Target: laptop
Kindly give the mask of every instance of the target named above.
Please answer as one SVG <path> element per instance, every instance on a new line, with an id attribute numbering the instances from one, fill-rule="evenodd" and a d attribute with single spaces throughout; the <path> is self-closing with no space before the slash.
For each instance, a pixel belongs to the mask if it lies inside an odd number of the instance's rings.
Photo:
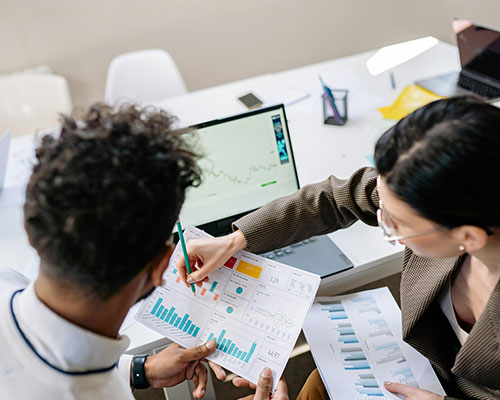
<path id="1" fill-rule="evenodd" d="M 184 226 L 193 225 L 215 236 L 221 236 L 232 232 L 231 225 L 235 220 L 277 198 L 292 194 L 299 189 L 297 173 L 284 106 L 277 105 L 221 119 L 211 121 L 196 125 L 188 140 L 198 154 L 202 154 L 199 164 L 202 171 L 202 182 L 199 187 L 187 189 L 186 199 L 180 214 L 180 219 Z M 263 254 L 265 257 L 318 274 L 324 277 L 352 268 L 353 264 L 326 235 L 314 237 L 292 245 Z"/>
<path id="2" fill-rule="evenodd" d="M 432 92 L 445 97 L 449 97 L 458 95 L 473 94 L 479 95 L 489 101 L 500 97 L 500 31 L 475 24 L 470 21 L 462 19 L 455 19 L 452 24 L 457 40 L 457 44 L 460 58 L 461 68 L 460 72 L 454 72 L 427 79 L 417 81 L 416 84 Z"/>

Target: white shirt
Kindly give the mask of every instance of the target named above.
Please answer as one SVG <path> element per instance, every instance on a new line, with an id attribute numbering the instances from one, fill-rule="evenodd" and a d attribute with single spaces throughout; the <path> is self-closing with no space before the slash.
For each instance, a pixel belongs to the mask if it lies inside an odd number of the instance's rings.
<path id="1" fill-rule="evenodd" d="M 464 329 L 462 329 L 457 320 L 455 311 L 453 306 L 451 294 L 451 283 L 449 282 L 442 290 L 438 297 L 438 301 L 441 309 L 448 320 L 458 339 L 462 347 L 469 335 Z"/>
<path id="2" fill-rule="evenodd" d="M 42 303 L 36 295 L 33 284 L 29 284 L 23 276 L 15 272 L 2 270 L 0 274 L 0 399 L 7 399 L 134 399 L 129 386 L 131 356 L 125 356 L 116 367 L 118 360 L 129 344 L 129 339 L 125 336 L 120 336 L 116 339 L 105 337 L 86 330 L 60 317 Z"/>

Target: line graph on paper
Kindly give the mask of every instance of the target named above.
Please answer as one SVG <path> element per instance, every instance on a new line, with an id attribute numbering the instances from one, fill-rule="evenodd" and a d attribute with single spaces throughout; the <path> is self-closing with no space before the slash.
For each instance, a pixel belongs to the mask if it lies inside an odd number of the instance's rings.
<path id="1" fill-rule="evenodd" d="M 254 295 L 250 304 L 244 316 L 244 321 L 250 325 L 262 331 L 273 334 L 285 340 L 290 340 L 291 334 L 297 327 L 297 323 L 295 315 L 300 315 L 301 311 L 299 305 L 295 310 L 295 303 L 290 302 L 290 306 L 286 309 L 276 304 L 270 296 L 262 291 L 257 290 Z"/>
<path id="2" fill-rule="evenodd" d="M 261 331 L 272 334 L 288 342 L 292 338 L 291 333 L 296 327 L 296 322 L 283 312 L 281 308 L 277 310 L 270 310 L 257 307 L 250 307 L 248 312 L 245 313 L 244 320 L 247 324 L 260 330 Z"/>
<path id="3" fill-rule="evenodd" d="M 260 307 L 255 307 L 254 309 L 258 314 L 269 318 L 272 320 L 272 324 L 276 327 L 282 327 L 291 328 L 295 326 L 295 321 L 287 315 L 281 306 L 277 311 L 271 311 L 267 309 Z"/>

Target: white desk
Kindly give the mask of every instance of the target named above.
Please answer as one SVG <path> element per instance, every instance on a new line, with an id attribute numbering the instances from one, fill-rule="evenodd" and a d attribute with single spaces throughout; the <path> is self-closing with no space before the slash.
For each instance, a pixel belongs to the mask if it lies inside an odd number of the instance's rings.
<path id="1" fill-rule="evenodd" d="M 345 179 L 358 168 L 370 164 L 365 156 L 373 154 L 375 141 L 393 122 L 383 120 L 376 107 L 391 104 L 404 87 L 419 79 L 459 69 L 458 52 L 454 46 L 440 42 L 437 46 L 393 70 L 397 86 L 396 91 L 392 89 L 388 72 L 375 77 L 370 75 L 366 67 L 366 62 L 376 51 L 371 51 L 348 57 L 274 74 L 270 74 L 202 90 L 160 102 L 158 106 L 167 110 L 179 117 L 180 125 L 189 125 L 247 111 L 236 99 L 239 95 L 252 91 L 265 100 L 289 87 L 294 87 L 312 94 L 309 98 L 286 108 L 292 144 L 301 186 L 322 180 L 331 174 Z M 320 293 L 327 294 L 349 289 L 399 272 L 402 246 L 393 246 L 384 241 L 379 229 L 357 223 L 350 228 L 329 235 L 353 262 L 356 268 L 326 279 L 322 283 Z M 327 83 L 335 87 L 349 89 L 349 119 L 346 125 L 341 127 L 324 125 L 322 118 L 321 87 L 318 80 L 319 73 Z"/>
<path id="2" fill-rule="evenodd" d="M 392 90 L 388 72 L 375 77 L 370 75 L 365 64 L 374 51 L 274 74 L 270 74 L 202 90 L 160 102 L 156 105 L 179 117 L 179 125 L 184 126 L 247 111 L 235 98 L 251 90 L 266 101 L 290 86 L 311 93 L 310 97 L 286 109 L 299 179 L 301 185 L 325 179 L 330 174 L 345 178 L 358 168 L 369 164 L 366 156 L 372 154 L 376 140 L 391 123 L 382 119 L 376 107 L 390 104 L 405 86 L 419 79 L 459 69 L 458 53 L 454 46 L 440 42 L 437 46 L 393 70 L 397 86 L 396 90 Z M 355 268 L 324 280 L 320 289 L 320 294 L 331 294 L 350 289 L 399 272 L 402 246 L 392 246 L 384 241 L 379 229 L 357 223 L 350 228 L 329 235 L 353 262 Z M 15 267 L 22 271 L 31 254 L 22 226 L 22 207 L 15 206 L 0 210 L 0 264 Z M 327 84 L 339 88 L 349 89 L 349 122 L 342 127 L 324 125 L 322 118 L 321 88 L 317 79 L 320 73 Z M 140 352 L 163 344 L 166 340 L 158 334 L 134 322 L 124 331 L 131 339 L 130 352 Z"/>

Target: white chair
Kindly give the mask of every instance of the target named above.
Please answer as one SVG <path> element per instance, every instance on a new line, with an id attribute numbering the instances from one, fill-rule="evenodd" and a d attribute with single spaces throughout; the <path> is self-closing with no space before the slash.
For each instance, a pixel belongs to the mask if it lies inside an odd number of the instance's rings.
<path id="1" fill-rule="evenodd" d="M 59 113 L 71 113 L 72 105 L 68 84 L 64 77 L 52 74 L 32 73 L 20 73 L 16 74 L 0 76 L 0 133 L 12 129 L 14 137 L 30 133 L 51 129 L 59 126 Z"/>
<path id="2" fill-rule="evenodd" d="M 187 93 L 186 85 L 173 59 L 166 51 L 158 49 L 152 49 L 126 53 L 115 57 L 110 64 L 106 81 L 105 98 L 106 103 L 114 105 L 126 102 L 132 102 L 144 106 L 162 99 Z"/>
<path id="3" fill-rule="evenodd" d="M 10 143 L 11 131 L 9 131 L 0 136 L 0 193 L 2 189 L 3 189 L 7 164 Z"/>

